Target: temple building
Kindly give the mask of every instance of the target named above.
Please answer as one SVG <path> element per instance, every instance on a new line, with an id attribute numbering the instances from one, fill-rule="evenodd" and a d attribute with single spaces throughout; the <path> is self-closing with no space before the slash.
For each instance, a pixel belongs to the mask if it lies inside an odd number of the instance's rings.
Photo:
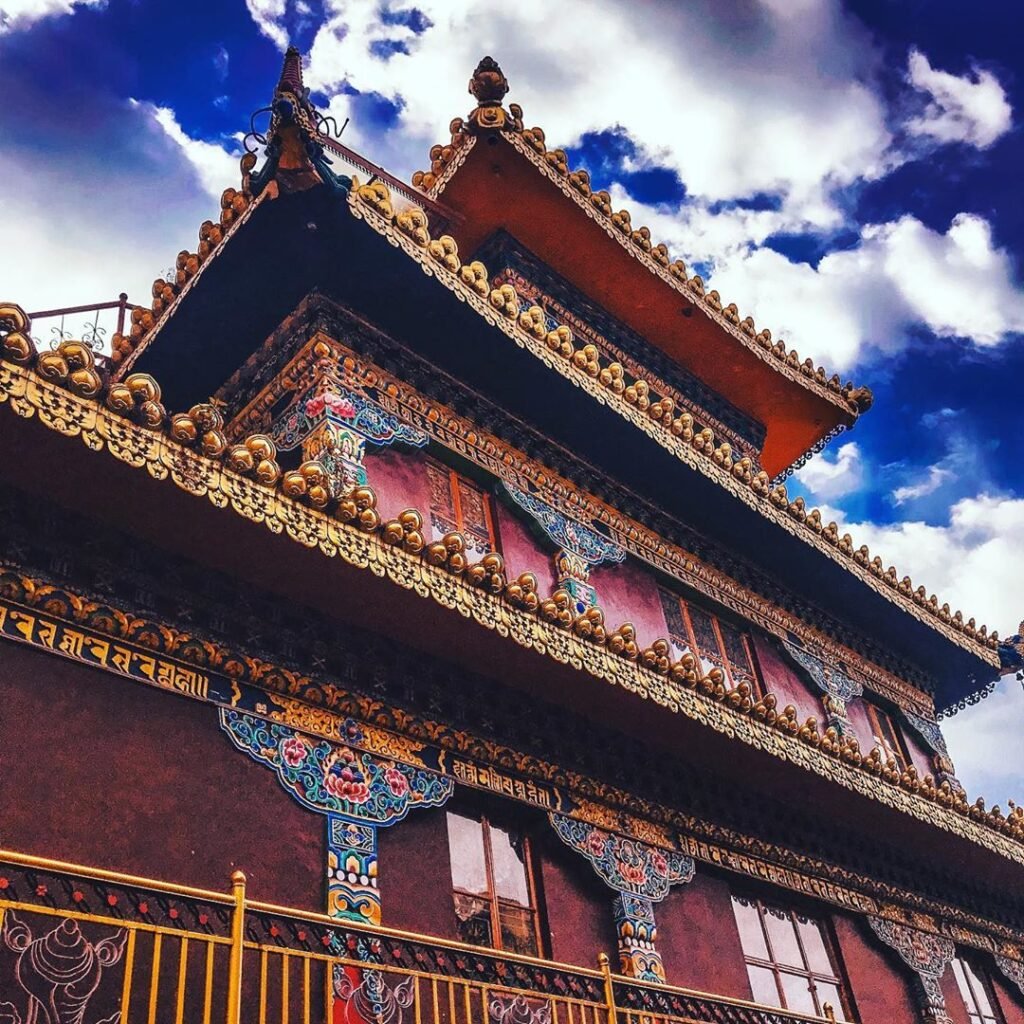
<path id="1" fill-rule="evenodd" d="M 108 351 L 66 336 L 48 344 L 12 295 L 0 318 L 0 1024 L 310 1024 L 784 1024 L 815 1019 L 873 1024 L 1024 1024 L 1024 809 L 991 807 L 963 790 L 943 737 L 940 719 L 983 697 L 1024 653 L 899 573 L 786 490 L 786 476 L 870 410 L 872 393 L 803 359 L 706 286 L 525 120 L 496 61 L 484 57 L 470 79 L 471 109 L 408 184 L 341 144 L 312 103 L 293 49 L 273 93 L 266 130 L 250 134 L 239 180 L 144 305 L 131 306 Z"/>

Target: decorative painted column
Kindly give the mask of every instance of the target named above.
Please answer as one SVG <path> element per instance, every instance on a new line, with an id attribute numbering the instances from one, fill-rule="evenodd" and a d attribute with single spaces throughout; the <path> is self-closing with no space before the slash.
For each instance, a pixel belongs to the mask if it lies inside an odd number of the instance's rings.
<path id="1" fill-rule="evenodd" d="M 940 983 L 947 966 L 955 956 L 955 947 L 953 942 L 947 938 L 887 919 L 869 915 L 867 919 L 875 934 L 898 953 L 905 963 L 914 970 L 918 999 L 923 1021 L 927 1024 L 951 1024 Z"/>
<path id="2" fill-rule="evenodd" d="M 827 726 L 834 728 L 841 737 L 850 732 L 850 727 L 845 707 L 849 701 L 863 695 L 863 688 L 859 682 L 853 679 L 837 667 L 827 664 L 814 654 L 807 650 L 784 640 L 783 645 L 788 654 L 804 671 L 822 695 L 822 701 L 827 717 Z"/>
<path id="3" fill-rule="evenodd" d="M 426 446 L 428 436 L 384 409 L 360 388 L 342 381 L 332 358 L 326 357 L 317 366 L 318 377 L 313 385 L 294 399 L 290 406 L 272 424 L 268 432 L 280 452 L 288 452 L 300 447 L 304 464 L 314 463 L 322 469 L 331 498 L 342 496 L 367 483 L 364 459 L 367 444 L 385 446 L 398 442 L 417 447 Z"/>
<path id="4" fill-rule="evenodd" d="M 377 852 L 377 830 L 401 822 L 412 808 L 442 806 L 454 792 L 454 782 L 425 768 L 408 766 L 340 743 L 314 739 L 290 727 L 229 709 L 220 709 L 220 724 L 236 747 L 275 772 L 281 785 L 303 806 L 324 816 L 327 830 L 327 873 L 328 914 L 335 918 L 373 924 L 381 924 L 381 902 L 378 887 Z M 362 739 L 357 724 L 339 720 L 339 731 L 353 745 Z"/>
<path id="5" fill-rule="evenodd" d="M 558 585 L 572 595 L 574 615 L 580 615 L 597 605 L 597 593 L 588 580 L 591 569 L 603 563 L 619 563 L 625 559 L 625 550 L 613 541 L 596 530 L 565 515 L 537 495 L 522 491 L 505 482 L 505 488 L 516 503 L 531 516 L 558 549 L 553 557 Z"/>
<path id="6" fill-rule="evenodd" d="M 617 931 L 621 974 L 642 980 L 665 982 L 664 967 L 656 947 L 657 932 L 653 905 L 665 898 L 671 886 L 691 881 L 696 870 L 693 859 L 677 851 L 666 850 L 601 829 L 591 824 L 551 811 L 549 819 L 560 839 L 587 859 L 598 875 L 616 893 L 612 906 Z"/>

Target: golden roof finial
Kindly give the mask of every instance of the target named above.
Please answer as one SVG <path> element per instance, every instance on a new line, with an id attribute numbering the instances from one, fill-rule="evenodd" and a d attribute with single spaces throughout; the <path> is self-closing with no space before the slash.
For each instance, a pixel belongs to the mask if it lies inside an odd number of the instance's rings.
<path id="1" fill-rule="evenodd" d="M 512 104 L 508 113 L 502 106 L 502 102 L 509 89 L 509 84 L 498 63 L 489 54 L 479 62 L 469 82 L 468 91 L 477 99 L 477 107 L 469 115 L 469 131 L 492 130 L 499 130 L 508 126 L 521 128 L 521 109 Z"/>

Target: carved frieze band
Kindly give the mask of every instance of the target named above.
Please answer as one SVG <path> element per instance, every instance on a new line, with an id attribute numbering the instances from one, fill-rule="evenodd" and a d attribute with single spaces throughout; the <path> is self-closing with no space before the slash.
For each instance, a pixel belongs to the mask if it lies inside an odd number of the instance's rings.
<path id="1" fill-rule="evenodd" d="M 347 692 L 337 679 L 314 682 L 280 665 L 240 657 L 211 643 L 78 595 L 59 586 L 6 569 L 0 575 L 0 638 L 28 645 L 169 692 L 287 725 L 298 731 L 429 770 L 464 784 L 528 803 L 546 812 L 566 813 L 665 850 L 677 849 L 688 856 L 862 914 L 878 914 L 899 905 L 928 916 L 926 927 L 953 933 L 958 942 L 996 953 L 1024 957 L 1024 936 L 968 911 L 854 873 L 789 849 L 647 801 L 638 802 L 635 795 L 491 742 L 470 741 L 442 723 L 382 708 L 378 702 Z M 589 796 L 601 792 L 601 804 Z M 484 751 L 489 761 L 475 758 Z"/>

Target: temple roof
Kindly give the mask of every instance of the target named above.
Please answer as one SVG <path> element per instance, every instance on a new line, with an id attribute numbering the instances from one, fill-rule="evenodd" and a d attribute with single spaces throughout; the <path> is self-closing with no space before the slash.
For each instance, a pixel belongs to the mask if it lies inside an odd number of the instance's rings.
<path id="1" fill-rule="evenodd" d="M 501 106 L 509 85 L 496 62 L 488 56 L 480 62 L 468 86 L 478 105 L 465 122 L 457 117 L 451 124 L 451 143 L 431 149 L 431 168 L 416 173 L 411 180 L 431 199 L 441 198 L 463 216 L 453 234 L 463 253 L 472 254 L 496 231 L 506 230 L 593 299 L 767 428 L 760 462 L 773 478 L 783 473 L 799 459 L 854 423 L 871 405 L 871 391 L 840 380 L 762 330 L 713 290 L 707 292 L 700 275 L 689 275 L 682 261 L 672 259 L 665 244 L 654 244 L 647 226 L 634 227 L 628 210 L 614 211 L 608 191 L 594 189 L 586 170 L 570 170 L 564 150 L 548 150 L 542 128 L 524 128 L 519 105 Z"/>
<path id="2" fill-rule="evenodd" d="M 156 375 L 173 409 L 206 400 L 312 290 L 362 307 L 386 329 L 416 337 L 427 355 L 449 360 L 473 387 L 494 393 L 513 412 L 561 436 L 561 442 L 617 475 L 638 493 L 669 509 L 681 502 L 692 525 L 753 561 L 784 585 L 805 589 L 805 598 L 833 608 L 860 630 L 916 659 L 937 680 L 936 705 L 942 711 L 988 688 L 997 662 L 995 637 L 880 561 L 780 487 L 773 487 L 767 474 L 682 416 L 643 379 L 630 379 L 588 346 L 578 348 L 566 326 L 552 331 L 518 306 L 511 285 L 491 289 L 489 270 L 477 261 L 465 262 L 452 234 L 431 235 L 435 221 L 448 228 L 457 218 L 427 197 L 414 206 L 403 188 L 392 188 L 378 175 L 361 185 L 356 175 L 337 174 L 324 150 L 332 147 L 302 85 L 298 54 L 289 52 L 274 98 L 264 166 L 257 172 L 254 152 L 242 158 L 242 190 L 225 190 L 219 224 L 203 223 L 197 253 L 179 253 L 176 280 L 155 282 L 153 308 L 134 310 L 131 336 L 114 338 L 114 377 L 122 381 L 139 369 Z M 489 363 L 465 362 L 467 347 L 489 350 Z M 476 121 L 494 121 L 498 107 L 482 105 Z M 800 374 L 786 386 L 821 387 L 812 378 Z M 591 403 L 584 415 L 566 416 L 565 408 Z M 637 461 L 631 450 L 639 441 L 651 457 Z M 515 343 L 507 349 L 495 343 L 501 335 Z"/>

